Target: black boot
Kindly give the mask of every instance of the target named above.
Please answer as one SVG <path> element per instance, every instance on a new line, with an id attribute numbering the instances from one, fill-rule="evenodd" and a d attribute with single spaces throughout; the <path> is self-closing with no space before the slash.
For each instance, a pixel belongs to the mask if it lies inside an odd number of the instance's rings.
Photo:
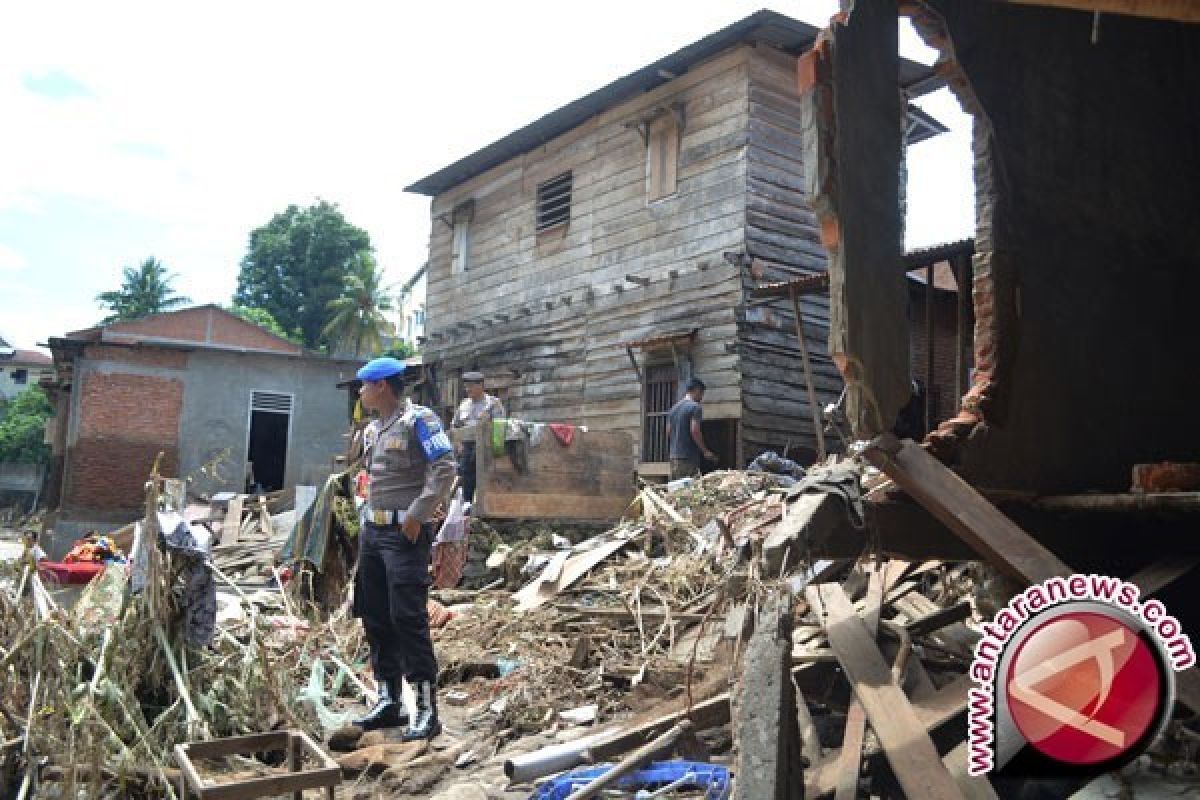
<path id="1" fill-rule="evenodd" d="M 426 740 L 431 739 L 441 733 L 441 726 L 438 716 L 437 709 L 436 686 L 432 682 L 422 681 L 414 685 L 416 704 L 415 714 L 409 727 L 403 736 L 403 741 Z"/>
<path id="2" fill-rule="evenodd" d="M 367 731 L 383 728 L 399 727 L 407 725 L 409 721 L 409 716 L 404 708 L 402 695 L 399 690 L 398 681 L 394 679 L 380 679 L 379 684 L 379 698 L 374 707 L 363 716 L 352 721 L 353 724 Z"/>

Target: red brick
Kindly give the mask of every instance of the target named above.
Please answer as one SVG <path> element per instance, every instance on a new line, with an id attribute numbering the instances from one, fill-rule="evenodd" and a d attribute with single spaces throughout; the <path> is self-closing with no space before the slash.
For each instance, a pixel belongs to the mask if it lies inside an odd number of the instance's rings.
<path id="1" fill-rule="evenodd" d="M 64 506 L 72 508 L 110 510 L 139 508 L 142 502 L 143 485 L 159 452 L 164 453 L 163 474 L 176 474 L 178 469 L 178 436 L 184 384 L 178 379 L 119 373 L 89 373 L 84 379 L 80 392 L 78 440 L 68 450 L 66 462 L 67 484 Z"/>

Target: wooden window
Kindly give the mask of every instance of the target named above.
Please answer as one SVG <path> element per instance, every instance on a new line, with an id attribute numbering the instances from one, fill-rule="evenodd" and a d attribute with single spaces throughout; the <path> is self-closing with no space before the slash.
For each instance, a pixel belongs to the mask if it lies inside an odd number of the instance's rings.
<path id="1" fill-rule="evenodd" d="M 570 218 L 573 176 L 570 171 L 538 185 L 536 196 L 536 232 L 541 233 L 552 228 L 568 225 Z"/>
<path id="2" fill-rule="evenodd" d="M 678 369 L 672 364 L 666 365 L 646 365 L 645 370 L 645 380 L 643 396 L 643 443 L 641 457 L 641 462 L 669 462 L 670 452 L 670 444 L 667 434 L 667 415 L 677 400 L 676 394 L 678 390 Z"/>
<path id="3" fill-rule="evenodd" d="M 456 207 L 453 213 L 453 232 L 451 258 L 452 262 L 452 271 L 455 275 L 464 273 L 469 269 L 468 254 L 470 239 L 470 227 L 473 219 L 474 207 L 473 201 L 468 201 Z"/>
<path id="4" fill-rule="evenodd" d="M 14 384 L 23 385 L 27 383 L 28 373 L 26 369 L 14 369 L 12 375 Z"/>
<path id="5" fill-rule="evenodd" d="M 679 150 L 679 129 L 676 115 L 668 113 L 657 117 L 650 122 L 647 137 L 647 169 L 648 203 L 676 194 Z"/>

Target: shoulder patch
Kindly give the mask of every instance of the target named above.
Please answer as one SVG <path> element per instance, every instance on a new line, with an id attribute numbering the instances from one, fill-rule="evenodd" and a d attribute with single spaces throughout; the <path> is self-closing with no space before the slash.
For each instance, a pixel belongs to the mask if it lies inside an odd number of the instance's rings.
<path id="1" fill-rule="evenodd" d="M 453 452 L 453 448 L 449 439 L 442 426 L 440 419 L 430 410 L 421 408 L 416 415 L 415 431 L 427 461 L 434 461 L 442 456 Z"/>

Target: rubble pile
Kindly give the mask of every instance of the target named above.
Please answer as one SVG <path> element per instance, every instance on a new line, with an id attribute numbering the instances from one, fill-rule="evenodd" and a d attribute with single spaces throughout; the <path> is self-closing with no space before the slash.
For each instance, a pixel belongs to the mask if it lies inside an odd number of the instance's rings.
<path id="1" fill-rule="evenodd" d="M 430 613 L 440 668 L 438 696 L 445 732 L 431 742 L 401 743 L 397 731 L 361 732 L 348 721 L 376 697 L 360 627 L 348 614 L 349 585 L 317 602 L 294 581 L 284 592 L 277 581 L 297 557 L 274 564 L 280 546 L 263 523 L 266 507 L 239 511 L 237 547 L 255 547 L 249 573 L 235 579 L 239 555 L 226 542 L 213 551 L 218 607 L 210 644 L 190 644 L 184 561 L 170 547 L 149 547 L 145 588 L 131 594 L 125 569 L 110 568 L 90 586 L 74 611 L 54 606 L 28 559 L 11 566 L 0 585 L 0 797 L 175 797 L 181 781 L 174 745 L 270 731 L 302 731 L 334 752 L 343 778 L 338 797 L 502 798 L 620 796 L 661 789 L 669 797 L 774 797 L 779 786 L 804 786 L 804 796 L 996 796 L 985 780 L 967 776 L 963 720 L 981 596 L 995 602 L 992 574 L 975 563 L 909 562 L 866 552 L 856 559 L 814 561 L 804 557 L 804 515 L 826 501 L 853 518 L 862 466 L 844 462 L 796 479 L 767 472 L 719 472 L 679 485 L 643 488 L 625 518 L 608 530 L 531 525 L 503 528 L 476 521 L 471 542 L 485 562 L 471 585 L 435 591 Z M 281 774 L 282 752 L 207 759 L 203 779 L 224 782 Z M 1187 760 L 1193 734 L 1179 726 L 1157 751 L 1171 766 Z M 349 535 L 331 491 L 335 535 Z M 255 566 L 274 547 L 268 581 Z M 288 539 L 287 552 L 306 552 L 307 543 Z M 151 513 L 140 532 L 156 534 Z M 943 794 L 921 794 L 932 780 Z"/>

